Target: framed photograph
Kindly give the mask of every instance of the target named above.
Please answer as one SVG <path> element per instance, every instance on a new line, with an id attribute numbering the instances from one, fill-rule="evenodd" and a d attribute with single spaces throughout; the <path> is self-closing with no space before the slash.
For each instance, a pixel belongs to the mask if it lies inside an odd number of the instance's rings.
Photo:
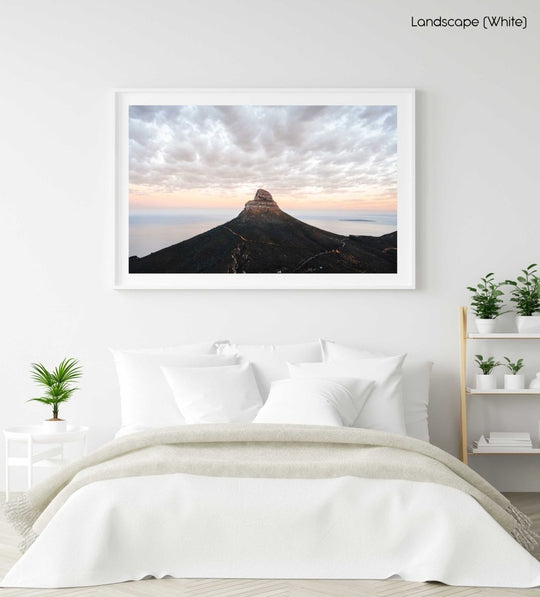
<path id="1" fill-rule="evenodd" d="M 115 287 L 123 289 L 192 289 L 215 288 L 244 289 L 312 288 L 323 289 L 411 289 L 415 284 L 414 211 L 414 89 L 202 90 L 123 90 L 115 93 L 116 192 Z"/>

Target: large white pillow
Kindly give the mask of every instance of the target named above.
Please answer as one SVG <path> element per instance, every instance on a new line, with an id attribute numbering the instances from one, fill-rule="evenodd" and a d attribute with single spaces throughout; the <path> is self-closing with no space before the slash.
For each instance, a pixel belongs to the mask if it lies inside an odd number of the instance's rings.
<path id="1" fill-rule="evenodd" d="M 329 425 L 334 426 L 350 426 L 354 422 L 365 403 L 374 385 L 374 381 L 346 378 L 337 379 L 325 378 L 301 378 L 276 381 L 272 383 L 268 399 L 255 418 L 254 423 L 297 424 Z"/>
<path id="2" fill-rule="evenodd" d="M 262 400 L 249 362 L 245 361 L 237 365 L 214 367 L 211 372 L 206 368 L 162 367 L 163 372 L 172 390 L 177 405 L 187 424 L 204 423 L 229 423 L 252 422 L 262 405 Z"/>
<path id="3" fill-rule="evenodd" d="M 429 442 L 428 413 L 430 382 L 433 363 L 427 360 L 413 359 L 408 355 L 403 365 L 402 372 L 404 413 L 407 435 Z M 324 361 L 331 362 L 342 360 L 350 360 L 391 356 L 385 353 L 371 351 L 321 339 L 321 344 Z"/>
<path id="4" fill-rule="evenodd" d="M 238 355 L 250 361 L 256 378 L 263 401 L 267 398 L 272 382 L 289 377 L 287 362 L 322 362 L 322 353 L 319 341 L 306 343 L 277 345 L 273 344 L 262 345 L 222 343 L 217 345 L 217 353 L 224 355 Z"/>
<path id="5" fill-rule="evenodd" d="M 370 379 L 375 381 L 375 385 L 363 408 L 354 422 L 354 426 L 393 432 L 405 435 L 406 431 L 404 418 L 401 376 L 401 368 L 406 355 L 375 359 L 361 359 L 321 363 L 289 363 L 289 368 L 292 378 L 309 377 L 353 377 L 361 379 Z"/>
<path id="6" fill-rule="evenodd" d="M 237 358 L 233 356 L 222 356 L 214 354 L 189 354 L 189 349 L 184 346 L 176 349 L 161 349 L 156 352 L 149 350 L 112 350 L 116 366 L 120 392 L 122 429 L 134 429 L 184 424 L 184 418 L 176 405 L 173 394 L 162 373 L 160 366 L 185 366 L 212 367 L 236 364 Z M 198 345 L 192 350 L 199 350 Z"/>

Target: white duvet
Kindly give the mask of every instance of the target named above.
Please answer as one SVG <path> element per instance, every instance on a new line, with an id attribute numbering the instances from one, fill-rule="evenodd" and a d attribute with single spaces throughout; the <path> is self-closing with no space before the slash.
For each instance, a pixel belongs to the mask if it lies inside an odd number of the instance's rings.
<path id="1" fill-rule="evenodd" d="M 395 577 L 415 581 L 435 580 L 454 585 L 477 585 L 507 587 L 531 587 L 540 585 L 540 563 L 516 542 L 472 497 L 455 489 L 431 483 L 346 477 L 330 479 L 276 479 L 224 478 L 178 474 L 132 477 L 94 482 L 74 493 L 3 580 L 4 587 L 61 587 L 95 585 L 141 579 L 147 576 L 242 578 L 311 578 L 380 579 Z"/>

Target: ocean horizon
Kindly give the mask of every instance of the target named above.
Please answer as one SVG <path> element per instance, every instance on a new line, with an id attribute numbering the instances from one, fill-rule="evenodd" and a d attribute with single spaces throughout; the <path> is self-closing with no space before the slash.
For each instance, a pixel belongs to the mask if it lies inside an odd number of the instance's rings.
<path id="1" fill-rule="evenodd" d="M 242 210 L 236 209 L 189 209 L 160 211 L 132 210 L 129 216 L 129 255 L 142 257 L 159 250 L 191 238 L 235 218 Z M 372 213 L 353 210 L 288 210 L 287 213 L 305 223 L 327 231 L 346 236 L 351 235 L 380 236 L 397 230 L 397 214 L 385 212 Z"/>

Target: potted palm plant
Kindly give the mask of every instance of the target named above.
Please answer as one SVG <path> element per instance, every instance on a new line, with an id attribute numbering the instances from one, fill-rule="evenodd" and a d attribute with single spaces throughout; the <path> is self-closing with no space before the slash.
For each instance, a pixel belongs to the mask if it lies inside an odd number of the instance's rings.
<path id="1" fill-rule="evenodd" d="M 496 389 L 496 379 L 492 372 L 494 368 L 502 364 L 494 359 L 491 355 L 488 359 L 484 359 L 483 355 L 477 354 L 475 357 L 475 361 L 482 372 L 482 374 L 476 374 L 476 389 L 484 391 L 488 391 Z"/>
<path id="2" fill-rule="evenodd" d="M 524 367 L 523 359 L 521 358 L 513 362 L 509 358 L 505 356 L 506 363 L 503 365 L 512 373 L 504 375 L 504 388 L 510 390 L 519 390 L 524 389 L 525 385 L 524 381 L 524 375 L 518 372 Z"/>
<path id="3" fill-rule="evenodd" d="M 467 289 L 473 293 L 471 302 L 474 313 L 476 316 L 476 325 L 479 333 L 494 333 L 496 324 L 495 319 L 500 315 L 503 304 L 502 297 L 504 293 L 500 289 L 501 283 L 495 282 L 493 273 L 488 273 L 482 278 L 476 287 L 468 286 Z"/>
<path id="4" fill-rule="evenodd" d="M 512 288 L 510 301 L 516 304 L 517 320 L 517 328 L 520 333 L 540 333 L 540 279 L 537 274 L 537 264 L 531 264 L 526 268 L 521 270 L 523 275 L 518 276 L 516 280 L 507 280 L 503 283 L 514 287 Z"/>
<path id="5" fill-rule="evenodd" d="M 69 400 L 72 395 L 78 388 L 73 385 L 82 375 L 82 369 L 77 359 L 73 358 L 66 358 L 52 371 L 47 370 L 43 364 L 39 363 L 32 363 L 31 368 L 31 375 L 33 380 L 38 384 L 44 388 L 44 394 L 39 397 L 29 399 L 29 401 L 37 401 L 48 405 L 52 407 L 52 418 L 43 422 L 43 430 L 52 433 L 57 433 L 67 430 L 67 424 L 65 420 L 59 418 L 59 405 Z"/>

